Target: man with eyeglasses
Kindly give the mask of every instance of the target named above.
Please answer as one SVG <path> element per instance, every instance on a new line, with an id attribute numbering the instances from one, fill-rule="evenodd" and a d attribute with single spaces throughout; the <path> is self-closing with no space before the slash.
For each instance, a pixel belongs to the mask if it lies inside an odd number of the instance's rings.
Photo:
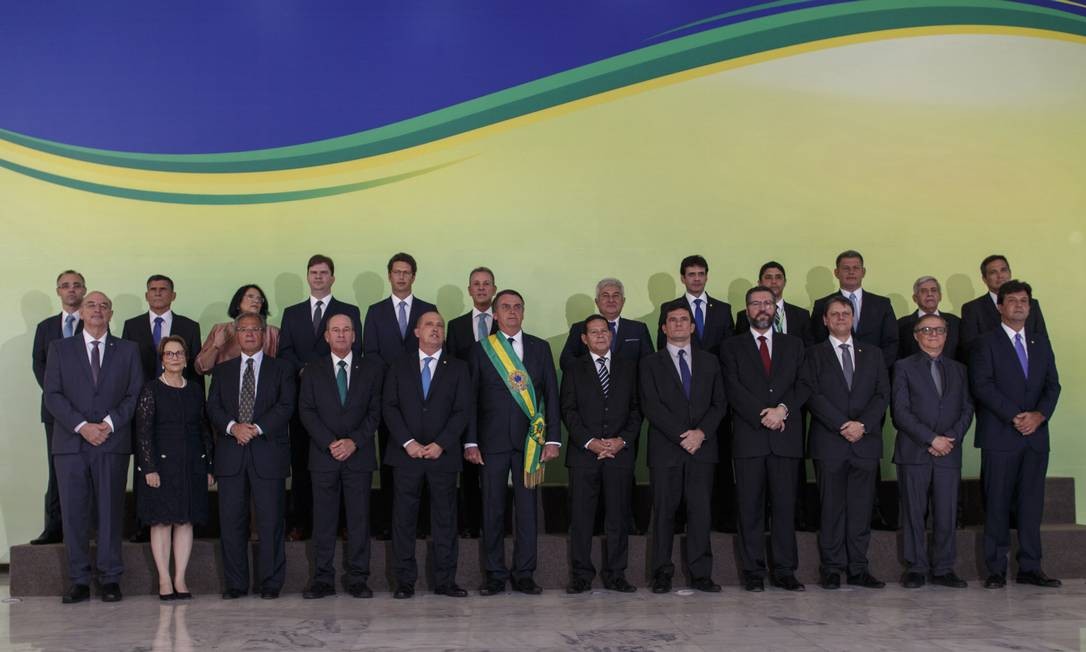
<path id="1" fill-rule="evenodd" d="M 75 270 L 66 270 L 56 277 L 56 293 L 62 304 L 62 312 L 44 319 L 37 325 L 32 348 L 33 370 L 38 386 L 44 390 L 45 373 L 50 345 L 55 340 L 71 337 L 82 332 L 83 324 L 80 314 L 80 308 L 86 292 L 84 276 Z M 53 415 L 46 409 L 44 392 L 41 401 L 40 413 L 46 436 L 48 480 L 44 503 L 44 528 L 40 535 L 29 542 L 33 545 L 42 545 L 63 542 L 62 511 L 52 450 Z"/>
<path id="2" fill-rule="evenodd" d="M 968 389 L 965 366 L 944 354 L 948 336 L 948 323 L 945 315 L 925 314 L 916 321 L 911 335 L 920 350 L 897 362 L 894 367 L 892 389 L 892 418 L 897 431 L 893 461 L 897 466 L 906 571 L 901 579 L 904 588 L 918 588 L 924 585 L 930 571 L 933 584 L 954 588 L 964 588 L 967 583 L 955 574 L 956 550 L 955 528 L 964 438 L 972 421 L 973 408 Z M 930 563 L 925 521 L 928 512 L 932 519 L 933 543 Z"/>
<path id="3" fill-rule="evenodd" d="M 636 363 L 654 351 L 647 325 L 641 322 L 620 317 L 625 302 L 624 287 L 620 280 L 613 278 L 604 278 L 597 283 L 595 302 L 601 316 L 606 320 L 611 335 L 610 350 L 615 355 Z M 589 348 L 582 339 L 586 331 L 586 322 L 582 321 L 572 325 L 559 359 L 561 367 L 564 371 L 574 359 L 588 355 Z"/>
<path id="4" fill-rule="evenodd" d="M 957 316 L 940 310 L 939 305 L 942 298 L 940 282 L 932 276 L 921 276 L 914 282 L 912 298 L 918 309 L 898 319 L 899 343 L 898 360 L 911 356 L 921 350 L 914 332 L 919 321 L 928 314 L 942 317 L 947 331 L 944 345 L 940 354 L 954 360 L 959 360 L 959 338 L 961 330 L 961 321 Z"/>

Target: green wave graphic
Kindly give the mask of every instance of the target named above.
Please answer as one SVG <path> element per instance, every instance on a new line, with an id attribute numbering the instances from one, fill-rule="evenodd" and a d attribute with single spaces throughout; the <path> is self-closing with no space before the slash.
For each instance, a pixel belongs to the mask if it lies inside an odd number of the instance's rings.
<path id="1" fill-rule="evenodd" d="M 1086 36 L 1086 18 L 1064 11 L 1003 0 L 859 0 L 847 3 L 804 8 L 724 26 L 681 37 L 533 81 L 414 118 L 346 136 L 300 145 L 243 152 L 199 155 L 167 155 L 120 152 L 72 146 L 0 130 L 0 138 L 41 151 L 91 163 L 158 171 L 197 173 L 238 173 L 283 170 L 344 162 L 382 155 L 443 139 L 531 113 L 659 77 L 770 50 L 837 37 L 904 28 L 955 25 L 1021 27 Z"/>

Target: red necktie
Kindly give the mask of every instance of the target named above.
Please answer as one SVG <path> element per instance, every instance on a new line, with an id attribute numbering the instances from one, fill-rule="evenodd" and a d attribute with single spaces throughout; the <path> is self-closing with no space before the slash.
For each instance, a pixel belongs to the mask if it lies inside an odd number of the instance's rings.
<path id="1" fill-rule="evenodd" d="M 770 376 L 772 364 L 767 344 L 767 338 L 764 336 L 758 336 L 759 347 L 759 351 L 766 376 Z"/>

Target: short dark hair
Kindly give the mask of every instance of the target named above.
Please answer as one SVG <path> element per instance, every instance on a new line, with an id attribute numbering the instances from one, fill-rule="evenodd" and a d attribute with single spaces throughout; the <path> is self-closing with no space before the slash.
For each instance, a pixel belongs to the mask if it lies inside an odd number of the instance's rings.
<path id="1" fill-rule="evenodd" d="M 485 266 L 479 266 L 472 269 L 469 273 L 469 282 L 472 275 L 479 273 L 484 273 L 488 274 L 491 278 L 492 282 L 496 282 L 495 276 L 492 270 Z"/>
<path id="2" fill-rule="evenodd" d="M 415 259 L 410 254 L 403 252 L 398 252 L 390 258 L 387 264 L 387 272 L 391 274 L 393 264 L 397 262 L 402 262 L 406 263 L 410 266 L 412 275 L 417 275 L 417 264 Z"/>
<path id="3" fill-rule="evenodd" d="M 704 268 L 708 272 L 709 270 L 709 266 L 706 259 L 702 256 L 697 254 L 691 255 L 684 257 L 680 264 L 680 276 L 684 276 L 685 272 L 688 267 L 699 266 Z"/>
<path id="4" fill-rule="evenodd" d="M 1024 291 L 1031 300 L 1032 298 L 1032 289 L 1029 283 L 1016 279 L 1012 279 L 1004 283 L 999 289 L 997 293 L 997 304 L 1003 305 L 1004 297 L 1008 294 L 1016 293 Z"/>
<path id="5" fill-rule="evenodd" d="M 926 320 L 931 319 L 935 319 L 941 321 L 945 328 L 948 324 L 947 320 L 943 316 L 933 313 L 928 313 L 919 318 L 916 322 L 914 326 L 914 332 L 920 328 L 922 323 Z"/>
<path id="6" fill-rule="evenodd" d="M 598 313 L 595 313 L 588 316 L 584 321 L 585 329 L 587 332 L 588 324 L 593 321 L 602 321 L 606 324 L 608 323 L 607 319 Z"/>
<path id="7" fill-rule="evenodd" d="M 493 300 L 492 304 L 496 307 L 502 297 L 506 295 L 513 295 L 517 297 L 523 304 L 524 300 L 523 296 L 515 290 L 511 289 L 503 289 L 496 294 Z"/>
<path id="8" fill-rule="evenodd" d="M 1001 261 L 1005 263 L 1009 269 L 1010 265 L 1006 257 L 1001 254 L 991 254 L 983 259 L 980 265 L 980 271 L 982 276 L 985 275 L 987 266 L 992 262 Z"/>
<path id="9" fill-rule="evenodd" d="M 780 270 L 782 274 L 787 278 L 787 275 L 784 266 L 778 262 L 774 261 L 768 261 L 761 266 L 759 270 L 758 277 L 760 279 L 768 269 L 776 268 Z"/>
<path id="10" fill-rule="evenodd" d="M 827 316 L 832 305 L 837 304 L 841 304 L 849 308 L 850 312 L 854 312 L 854 307 L 850 300 L 839 294 L 835 294 L 829 298 L 824 308 L 823 317 Z"/>
<path id="11" fill-rule="evenodd" d="M 836 258 L 835 263 L 835 267 L 839 267 L 841 260 L 847 258 L 858 258 L 861 262 L 861 266 L 865 265 L 864 264 L 864 259 L 862 255 L 858 251 L 854 250 L 845 250 L 839 254 Z"/>
<path id="12" fill-rule="evenodd" d="M 774 297 L 772 290 L 765 286 L 761 285 L 758 285 L 751 288 L 746 292 L 744 300 L 745 304 L 749 304 L 751 296 L 755 293 L 759 292 L 763 292 L 768 293 L 773 297 Z"/>
<path id="13" fill-rule="evenodd" d="M 694 320 L 694 314 L 687 301 L 684 300 L 671 306 L 664 310 L 661 316 L 661 323 L 666 322 L 667 316 L 674 311 L 679 310 L 686 312 L 689 316 L 692 323 Z"/>
<path id="14" fill-rule="evenodd" d="M 161 360 L 163 356 L 166 344 L 173 342 L 180 344 L 187 358 L 189 354 L 188 346 L 184 338 L 178 335 L 170 335 L 161 339 L 157 351 L 158 359 Z"/>
<path id="15" fill-rule="evenodd" d="M 264 300 L 261 305 L 259 314 L 266 318 L 269 314 L 267 295 L 257 284 L 248 284 L 240 287 L 234 294 L 228 306 L 228 316 L 232 319 L 236 319 L 241 313 L 240 304 L 246 292 L 250 289 L 255 289 L 260 292 Z"/>
<path id="16" fill-rule="evenodd" d="M 333 277 L 335 273 L 335 264 L 331 258 L 322 254 L 315 254 L 309 258 L 306 267 L 307 271 L 313 267 L 322 263 L 327 265 Z"/>
<path id="17" fill-rule="evenodd" d="M 72 274 L 76 275 L 80 277 L 82 283 L 86 286 L 86 282 L 84 276 L 80 272 L 70 269 L 60 272 L 56 280 L 57 284 L 63 276 L 67 275 Z"/>
<path id="18" fill-rule="evenodd" d="M 169 286 L 171 293 L 174 289 L 174 284 L 171 278 L 167 276 L 159 274 L 154 274 L 147 278 L 146 286 L 150 287 L 149 286 L 152 282 L 161 281 L 166 282 Z"/>

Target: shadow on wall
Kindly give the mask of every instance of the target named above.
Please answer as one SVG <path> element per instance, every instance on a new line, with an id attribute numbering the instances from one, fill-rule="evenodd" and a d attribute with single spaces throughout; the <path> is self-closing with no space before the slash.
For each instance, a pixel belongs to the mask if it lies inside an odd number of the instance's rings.
<path id="1" fill-rule="evenodd" d="M 359 306 L 361 311 L 361 317 L 364 319 L 367 308 L 388 295 L 385 278 L 374 272 L 363 272 L 356 276 L 352 284 L 355 304 Z"/>
<path id="2" fill-rule="evenodd" d="M 268 299 L 274 302 L 269 305 L 269 311 L 273 310 L 279 315 L 280 319 L 268 320 L 278 326 L 281 321 L 281 314 L 284 309 L 305 299 L 308 295 L 303 279 L 300 275 L 284 272 L 275 277 L 272 295 Z"/>
<path id="3" fill-rule="evenodd" d="M 598 310 L 592 297 L 583 293 L 577 293 L 567 298 L 565 309 L 565 321 L 567 328 L 562 332 L 546 338 L 551 350 L 556 368 L 560 373 L 559 357 L 568 337 L 569 329 L 576 323 L 582 321 Z"/>
<path id="4" fill-rule="evenodd" d="M 726 301 L 731 305 L 733 313 L 733 319 L 741 311 L 745 309 L 745 299 L 747 291 L 757 284 L 745 278 L 738 278 L 729 283 Z"/>
<path id="5" fill-rule="evenodd" d="M 652 309 L 648 314 L 631 318 L 645 323 L 648 327 L 650 334 L 650 339 L 654 342 L 659 329 L 659 308 L 662 304 L 675 298 L 679 292 L 679 285 L 674 276 L 665 272 L 657 272 L 648 278 L 647 288 L 649 299 Z"/>
<path id="6" fill-rule="evenodd" d="M 970 277 L 961 273 L 952 275 L 946 279 L 943 291 L 944 302 L 950 311 L 959 316 L 961 315 L 961 308 L 963 304 L 978 296 L 978 291 L 974 289 L 972 281 Z"/>
<path id="7" fill-rule="evenodd" d="M 124 321 L 134 316 L 147 312 L 148 308 L 144 301 L 144 297 L 131 294 L 120 294 L 112 298 L 113 316 L 110 326 L 110 333 L 120 338 L 123 328 Z"/>
<path id="8" fill-rule="evenodd" d="M 469 309 L 465 304 L 465 295 L 464 290 L 460 287 L 449 284 L 443 286 L 438 289 L 435 303 L 447 326 L 448 322 L 464 313 Z M 446 336 L 449 334 L 446 329 Z"/>
<path id="9" fill-rule="evenodd" d="M 807 293 L 807 302 L 799 304 L 808 307 L 812 307 L 815 301 L 834 292 L 839 286 L 830 268 L 822 266 L 812 268 L 807 272 L 805 289 Z"/>

